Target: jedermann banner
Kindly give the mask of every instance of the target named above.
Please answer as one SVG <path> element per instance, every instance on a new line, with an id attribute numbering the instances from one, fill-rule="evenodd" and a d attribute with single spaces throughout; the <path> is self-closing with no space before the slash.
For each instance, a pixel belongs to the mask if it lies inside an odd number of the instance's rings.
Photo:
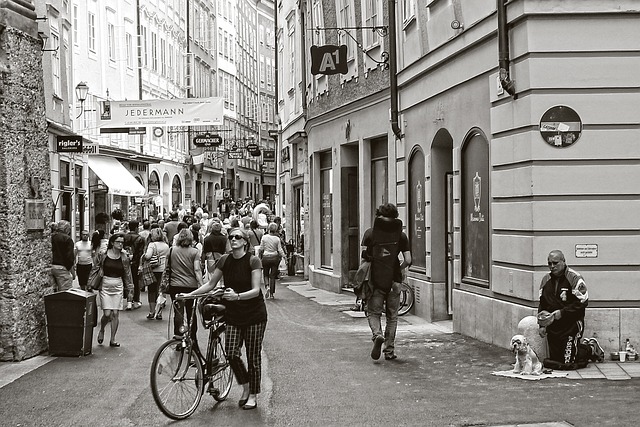
<path id="1" fill-rule="evenodd" d="M 98 128 L 114 128 L 152 126 L 158 127 L 177 126 L 223 125 L 223 98 L 217 97 L 209 98 L 162 99 L 146 100 L 120 101 L 102 101 L 98 122 Z"/>

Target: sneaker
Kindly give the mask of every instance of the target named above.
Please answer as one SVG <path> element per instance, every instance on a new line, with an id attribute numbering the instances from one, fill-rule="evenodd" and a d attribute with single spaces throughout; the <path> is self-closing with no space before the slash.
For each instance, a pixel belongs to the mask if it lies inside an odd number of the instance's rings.
<path id="1" fill-rule="evenodd" d="M 133 306 L 132 304 L 133 309 L 137 309 L 141 308 L 143 304 L 140 302 L 133 302 Z"/>
<path id="2" fill-rule="evenodd" d="M 380 359 L 382 346 L 384 342 L 384 337 L 380 335 L 378 335 L 374 338 L 373 342 L 374 341 L 373 347 L 371 351 L 371 358 L 375 360 L 376 360 Z"/>
<path id="3" fill-rule="evenodd" d="M 590 340 L 589 338 L 589 345 L 591 346 L 592 350 L 592 360 L 595 362 L 602 362 L 604 361 L 605 353 L 603 349 L 595 338 L 591 338 Z"/>
<path id="4" fill-rule="evenodd" d="M 385 354 L 384 356 L 385 360 L 393 360 L 397 359 L 397 355 L 395 353 L 391 353 L 389 354 Z"/>
<path id="5" fill-rule="evenodd" d="M 126 310 L 128 311 L 132 310 L 132 302 L 127 302 Z"/>

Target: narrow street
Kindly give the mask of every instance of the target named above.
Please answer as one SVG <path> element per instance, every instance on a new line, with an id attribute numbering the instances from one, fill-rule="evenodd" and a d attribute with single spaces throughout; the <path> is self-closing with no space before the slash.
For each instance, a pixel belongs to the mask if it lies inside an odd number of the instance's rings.
<path id="1" fill-rule="evenodd" d="M 397 361 L 372 361 L 369 355 L 371 344 L 366 318 L 345 315 L 346 305 L 324 305 L 293 291 L 301 282 L 279 285 L 275 300 L 268 300 L 269 320 L 263 355 L 263 380 L 258 409 L 254 411 L 241 411 L 236 404 L 241 391 L 235 384 L 227 401 L 216 405 L 211 396 L 205 395 L 197 412 L 182 425 L 274 426 L 346 425 L 425 426 L 511 425 L 530 423 L 570 423 L 553 425 L 595 426 L 632 424 L 637 420 L 636 401 L 640 393 L 640 379 L 621 381 L 552 379 L 529 381 L 492 376 L 490 372 L 509 369 L 513 358 L 507 350 L 450 333 L 444 333 L 410 315 L 399 320 Z M 122 313 L 118 339 L 123 347 L 115 349 L 95 344 L 95 330 L 93 354 L 82 358 L 58 357 L 0 389 L 0 413 L 5 426 L 149 426 L 174 424 L 155 407 L 149 388 L 149 364 L 156 349 L 166 337 L 167 321 L 148 321 L 143 309 Z"/>

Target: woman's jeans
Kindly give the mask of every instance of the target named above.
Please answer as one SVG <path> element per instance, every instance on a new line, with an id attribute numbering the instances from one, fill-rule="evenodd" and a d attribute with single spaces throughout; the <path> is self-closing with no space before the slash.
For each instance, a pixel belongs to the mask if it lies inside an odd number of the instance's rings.
<path id="1" fill-rule="evenodd" d="M 265 285 L 269 285 L 269 289 L 272 296 L 275 292 L 275 288 L 276 280 L 279 271 L 278 269 L 281 259 L 280 255 L 264 255 L 262 258 L 263 273 L 264 272 Z"/>
<path id="2" fill-rule="evenodd" d="M 187 322 L 191 319 L 194 300 L 191 299 L 177 301 L 174 305 L 174 335 L 182 335 L 179 330 L 184 323 L 184 313 L 186 308 Z M 175 301 L 175 295 L 179 293 L 187 293 L 192 292 L 195 288 L 191 288 L 179 286 L 170 286 L 169 291 L 172 301 Z M 195 332 L 197 321 L 194 321 L 194 328 L 193 332 Z"/>
<path id="3" fill-rule="evenodd" d="M 384 335 L 385 342 L 384 349 L 384 354 L 392 355 L 394 352 L 394 345 L 397 326 L 397 322 L 400 299 L 400 293 L 401 283 L 394 282 L 390 291 L 386 293 L 376 288 L 366 302 L 366 309 L 368 321 L 372 334 L 372 341 L 378 336 L 382 336 L 381 316 L 384 308 L 386 318 L 386 325 Z"/>

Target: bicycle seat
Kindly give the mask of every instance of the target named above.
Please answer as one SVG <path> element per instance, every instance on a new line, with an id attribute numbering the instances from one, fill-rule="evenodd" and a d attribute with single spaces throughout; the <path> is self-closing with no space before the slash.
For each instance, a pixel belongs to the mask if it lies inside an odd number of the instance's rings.
<path id="1" fill-rule="evenodd" d="M 202 312 L 203 320 L 209 322 L 215 317 L 219 317 L 223 315 L 225 311 L 226 307 L 221 304 L 211 303 L 207 303 L 202 306 Z"/>

